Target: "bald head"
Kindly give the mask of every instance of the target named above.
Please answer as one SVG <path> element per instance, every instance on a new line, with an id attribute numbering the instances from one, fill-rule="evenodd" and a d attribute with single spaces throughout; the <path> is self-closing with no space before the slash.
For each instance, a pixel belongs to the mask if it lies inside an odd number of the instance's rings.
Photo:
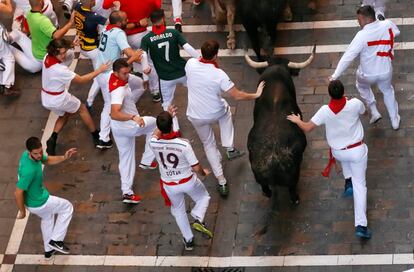
<path id="1" fill-rule="evenodd" d="M 115 25 L 119 23 L 120 23 L 127 18 L 126 13 L 123 11 L 114 11 L 110 13 L 109 20 L 110 24 L 114 24 Z"/>
<path id="2" fill-rule="evenodd" d="M 32 10 L 35 10 L 39 8 L 41 9 L 43 8 L 43 4 L 44 4 L 43 0 L 29 0 L 29 2 L 31 6 Z"/>

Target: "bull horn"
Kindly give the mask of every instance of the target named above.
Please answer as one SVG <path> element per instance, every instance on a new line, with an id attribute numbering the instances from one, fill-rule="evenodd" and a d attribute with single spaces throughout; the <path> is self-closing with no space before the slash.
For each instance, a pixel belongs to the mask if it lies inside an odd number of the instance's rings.
<path id="1" fill-rule="evenodd" d="M 256 69 L 263 68 L 265 68 L 269 66 L 269 63 L 266 61 L 262 62 L 258 62 L 254 61 L 246 54 L 245 57 L 246 62 L 252 67 Z"/>
<path id="2" fill-rule="evenodd" d="M 307 67 L 313 61 L 316 50 L 316 45 L 314 45 L 312 52 L 310 56 L 306 61 L 298 63 L 296 62 L 289 62 L 288 65 L 289 68 L 300 69 Z"/>

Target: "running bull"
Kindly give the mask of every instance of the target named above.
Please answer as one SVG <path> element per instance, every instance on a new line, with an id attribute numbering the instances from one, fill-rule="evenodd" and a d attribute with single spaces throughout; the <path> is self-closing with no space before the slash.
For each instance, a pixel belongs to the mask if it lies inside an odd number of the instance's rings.
<path id="1" fill-rule="evenodd" d="M 315 46 L 311 55 L 305 62 L 299 63 L 294 63 L 279 57 L 270 57 L 269 61 L 261 62 L 252 61 L 246 54 L 246 60 L 249 65 L 257 69 L 266 69 L 261 76 L 259 82 L 264 81 L 265 87 L 261 96 L 256 100 L 254 108 L 254 124 L 249 133 L 247 145 L 249 152 L 249 158 L 252 170 L 256 180 L 261 186 L 263 194 L 272 199 L 272 204 L 271 213 L 276 211 L 277 203 L 276 186 L 284 186 L 289 188 L 290 198 L 293 204 L 299 204 L 299 197 L 297 193 L 297 186 L 300 174 L 300 168 L 303 156 L 307 143 L 305 135 L 300 128 L 286 119 L 287 115 L 294 113 L 302 114 L 296 100 L 296 93 L 294 84 L 292 79 L 292 75 L 298 75 L 300 69 L 306 67 L 312 62 L 315 52 Z M 262 232 L 266 232 L 269 221 L 268 220 Z M 267 219 L 270 220 L 271 216 Z"/>

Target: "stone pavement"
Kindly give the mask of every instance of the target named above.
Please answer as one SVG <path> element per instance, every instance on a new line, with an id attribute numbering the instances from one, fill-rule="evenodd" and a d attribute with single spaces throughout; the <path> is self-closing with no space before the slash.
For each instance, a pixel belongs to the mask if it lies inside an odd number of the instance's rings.
<path id="1" fill-rule="evenodd" d="M 121 201 L 117 151 L 115 147 L 104 152 L 94 149 L 88 132 L 78 117 L 71 120 L 59 136 L 57 151 L 62 154 L 67 148 L 78 147 L 78 154 L 68 162 L 44 168 L 46 184 L 51 193 L 68 199 L 74 204 L 75 212 L 66 239 L 73 255 L 174 256 L 265 256 L 412 253 L 414 236 L 414 206 L 412 181 L 414 148 L 414 119 L 412 112 L 414 57 L 411 50 L 397 52 L 394 64 L 394 85 L 400 106 L 402 121 L 400 130 L 396 132 L 391 129 L 381 95 L 376 91 L 383 120 L 375 126 L 368 126 L 368 116 L 364 117 L 365 139 L 369 148 L 369 159 L 367 176 L 368 196 L 368 220 L 374 234 L 370 241 L 362 242 L 353 236 L 353 201 L 342 198 L 343 178 L 334 174 L 329 180 L 319 175 L 327 162 L 328 150 L 322 127 L 308 135 L 308 143 L 299 184 L 300 206 L 290 206 L 286 188 L 280 188 L 278 215 L 265 235 L 256 238 L 252 235 L 260 226 L 269 206 L 269 201 L 263 197 L 252 175 L 247 156 L 232 162 L 223 161 L 231 191 L 228 199 L 221 199 L 217 194 L 215 177 L 209 177 L 205 183 L 212 197 L 206 220 L 208 226 L 214 230 L 214 238 L 208 241 L 196 233 L 196 246 L 193 252 L 184 252 L 179 231 L 174 220 L 159 194 L 158 171 L 137 169 L 134 189 L 143 196 L 143 202 L 136 206 L 125 205 Z M 12 100 L 0 96 L 0 134 L 3 144 L 0 150 L 0 239 L 0 254 L 4 254 L 17 213 L 14 198 L 17 165 L 27 136 L 41 136 L 49 113 L 40 104 L 40 74 L 30 75 L 16 65 L 17 85 L 24 90 L 20 98 Z M 337 53 L 319 54 L 311 66 L 301 71 L 295 81 L 298 102 L 307 120 L 321 105 L 329 100 L 326 90 L 328 76 L 332 74 L 341 54 Z M 277 46 L 298 46 L 316 44 L 347 44 L 352 38 L 357 29 L 348 28 L 302 31 L 281 31 Z M 334 0 L 319 0 L 316 14 L 306 9 L 306 0 L 292 3 L 296 21 L 353 19 L 357 1 Z M 220 65 L 241 89 L 254 91 L 259 75 L 239 57 L 220 58 Z M 252 125 L 253 102 L 238 102 L 228 99 L 234 113 L 235 146 L 245 150 L 247 135 Z M 16 265 L 14 271 L 191 271 L 190 268 L 85 267 L 79 266 L 34 266 Z M 392 266 L 370 266 L 247 268 L 245 271 L 399 271 L 413 267 L 408 265 Z M 204 165 L 208 164 L 198 137 L 185 117 L 186 89 L 178 88 L 175 101 L 179 109 L 179 117 L 184 137 L 190 139 L 198 157 Z M 43 254 L 38 217 L 30 216 L 18 254 Z M 188 24 L 212 24 L 206 5 L 196 9 L 187 0 L 184 4 L 184 22 Z M 389 0 L 389 17 L 414 17 L 414 8 L 407 1 Z M 226 33 L 193 33 L 184 35 L 198 49 L 203 40 L 214 37 L 224 46 Z M 160 106 L 153 103 L 147 93 L 139 102 L 140 115 L 155 115 L 161 111 Z M 354 85 L 356 64 L 341 77 L 350 96 L 358 96 Z M 70 91 L 84 101 L 89 87 L 73 84 Z M 398 41 L 413 41 L 413 26 L 404 26 Z M 80 60 L 75 71 L 80 74 L 88 73 L 91 69 L 90 60 Z M 94 106 L 93 117 L 98 124 L 102 100 L 99 96 Z M 238 48 L 249 48 L 244 33 L 238 35 Z M 137 163 L 143 150 L 143 138 L 137 138 Z M 286 56 L 295 61 L 304 60 L 305 55 Z"/>

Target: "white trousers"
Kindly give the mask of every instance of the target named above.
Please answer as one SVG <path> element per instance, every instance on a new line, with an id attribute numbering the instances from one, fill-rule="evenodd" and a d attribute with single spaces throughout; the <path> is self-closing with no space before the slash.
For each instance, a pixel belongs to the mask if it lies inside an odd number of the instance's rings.
<path id="1" fill-rule="evenodd" d="M 174 18 L 174 20 L 179 18 L 180 20 L 182 17 L 182 0 L 172 0 L 173 20 Z"/>
<path id="2" fill-rule="evenodd" d="M 380 14 L 385 17 L 385 8 L 386 10 L 385 4 L 386 0 L 363 0 L 362 3 L 364 5 L 369 5 L 373 7 L 375 11 L 377 17 Z"/>
<path id="3" fill-rule="evenodd" d="M 150 148 L 149 144 L 156 126 L 156 120 L 154 117 L 144 116 L 143 117 L 145 123 L 145 127 L 140 127 L 132 120 L 123 122 L 115 121 L 110 122 L 113 136 L 118 149 L 119 157 L 119 170 L 121 178 L 121 186 L 122 194 L 132 194 L 134 193 L 132 189 L 136 166 L 135 157 L 135 138 L 142 135 L 146 135 L 145 149 L 142 156 L 141 163 L 146 165 L 150 165 L 156 157 Z"/>
<path id="4" fill-rule="evenodd" d="M 362 98 L 369 107 L 376 106 L 376 101 L 370 85 L 376 84 L 378 88 L 383 94 L 384 99 L 384 103 L 387 109 L 390 118 L 393 123 L 398 123 L 399 114 L 398 113 L 398 104 L 396 100 L 395 95 L 394 89 L 392 85 L 392 70 L 390 73 L 378 76 L 366 76 L 361 73 L 359 68 L 356 73 L 356 86 Z"/>
<path id="5" fill-rule="evenodd" d="M 12 53 L 8 44 L 5 44 L 5 49 L 4 51 L 0 53 L 0 60 L 4 63 L 5 69 L 4 71 L 0 71 L 0 85 L 4 85 L 7 89 L 14 85 L 15 79 L 15 59 L 13 54 Z M 0 38 L 0 43 L 4 43 L 5 42 L 1 39 Z"/>
<path id="6" fill-rule="evenodd" d="M 160 90 L 162 97 L 162 106 L 165 111 L 167 111 L 169 106 L 171 105 L 174 98 L 174 96 L 177 84 L 180 84 L 186 87 L 187 85 L 187 80 L 186 75 L 182 77 L 174 80 L 164 80 L 160 79 Z M 173 128 L 174 132 L 179 130 L 179 125 L 177 117 L 173 117 Z"/>
<path id="7" fill-rule="evenodd" d="M 148 55 L 148 63 L 151 68 L 151 71 L 149 75 L 149 86 L 151 93 L 155 93 L 159 92 L 160 87 L 159 86 L 159 79 L 149 54 Z M 141 41 L 144 36 L 149 32 L 147 29 L 146 31 L 139 33 L 127 36 L 128 42 L 134 50 L 140 49 L 141 47 Z M 141 64 L 139 63 L 134 62 L 133 65 L 133 71 L 143 73 L 143 69 Z"/>
<path id="8" fill-rule="evenodd" d="M 106 142 L 110 140 L 109 134 L 111 129 L 110 125 L 111 117 L 110 119 L 111 104 L 111 100 L 109 90 L 109 78 L 111 73 L 107 72 L 101 74 L 96 77 L 99 87 L 100 87 L 104 102 L 104 106 L 101 113 L 100 126 L 100 139 Z M 143 86 L 142 79 L 134 75 L 130 74 L 128 82 L 130 88 L 133 94 L 137 97 L 136 102 L 143 93 Z"/>
<path id="9" fill-rule="evenodd" d="M 50 195 L 48 199 L 44 205 L 35 208 L 27 207 L 30 212 L 40 217 L 41 221 L 41 228 L 44 244 L 44 248 L 45 252 L 53 249 L 49 245 L 49 240 L 59 241 L 63 241 L 66 235 L 68 227 L 72 217 L 73 211 L 73 205 L 66 199 Z M 56 222 L 55 219 L 55 215 L 57 215 Z"/>
<path id="10" fill-rule="evenodd" d="M 234 127 L 232 121 L 232 117 L 229 105 L 226 112 L 222 117 L 215 119 L 208 119 L 204 120 L 188 117 L 189 121 L 191 122 L 197 133 L 200 139 L 203 144 L 204 150 L 210 165 L 215 176 L 218 177 L 223 175 L 223 169 L 221 163 L 222 158 L 217 146 L 212 125 L 218 122 L 220 130 L 220 134 L 221 138 L 222 146 L 228 148 L 233 148 L 234 144 Z"/>
<path id="11" fill-rule="evenodd" d="M 193 218 L 202 222 L 204 221 L 205 214 L 209 205 L 210 197 L 203 183 L 199 180 L 195 174 L 194 174 L 192 179 L 185 183 L 177 185 L 169 186 L 164 184 L 164 188 L 171 202 L 171 213 L 174 217 L 181 232 L 186 241 L 192 240 L 193 235 L 186 212 L 185 199 L 185 194 L 189 195 L 195 203 L 195 205 L 191 211 L 191 215 Z"/>
<path id="12" fill-rule="evenodd" d="M 10 47 L 15 57 L 16 61 L 22 68 L 31 73 L 35 73 L 41 71 L 42 67 L 42 60 L 39 60 L 34 57 L 32 51 L 32 42 L 30 38 L 25 34 L 19 30 L 13 30 L 10 34 L 14 42 L 15 42 L 20 46 L 22 50 L 17 49 L 13 46 Z"/>
<path id="13" fill-rule="evenodd" d="M 355 226 L 361 225 L 362 226 L 367 226 L 367 218 L 366 214 L 367 200 L 366 173 L 368 154 L 368 149 L 365 143 L 360 146 L 345 150 L 336 150 L 332 149 L 332 153 L 336 160 L 340 161 L 342 166 L 343 174 L 345 178 L 352 178 L 353 191 L 354 207 L 354 216 Z"/>
<path id="14" fill-rule="evenodd" d="M 96 78 L 95 77 L 88 93 L 88 96 L 86 101 L 88 106 L 92 106 L 94 101 L 96 97 L 99 92 L 99 85 Z M 91 59 L 94 69 L 97 69 L 97 59 L 99 51 L 99 49 L 92 49 L 94 50 L 87 51 L 81 50 L 80 53 L 84 56 L 90 59 Z"/>

